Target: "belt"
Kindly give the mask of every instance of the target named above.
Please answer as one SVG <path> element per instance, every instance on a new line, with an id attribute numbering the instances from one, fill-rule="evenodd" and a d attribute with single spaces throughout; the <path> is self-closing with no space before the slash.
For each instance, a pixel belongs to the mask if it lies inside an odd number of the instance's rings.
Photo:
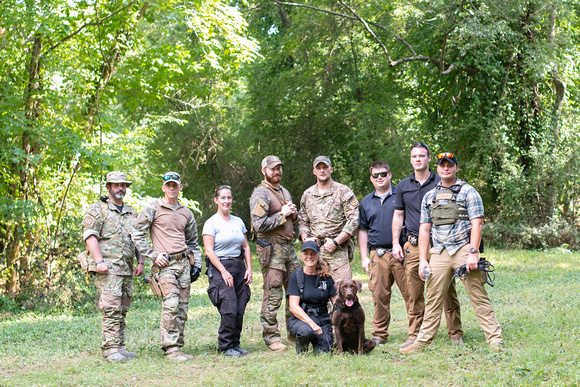
<path id="1" fill-rule="evenodd" d="M 242 257 L 240 256 L 236 256 L 238 257 L 218 257 L 218 258 L 220 261 L 229 260 L 241 259 Z"/>
<path id="2" fill-rule="evenodd" d="M 258 236 L 258 238 L 266 242 L 277 244 L 292 244 L 293 242 L 291 239 L 289 240 L 276 237 L 262 237 Z"/>
<path id="3" fill-rule="evenodd" d="M 383 246 L 385 247 L 379 246 L 370 246 L 370 251 L 376 251 L 376 254 L 380 257 L 382 257 L 387 252 L 392 252 L 392 245 L 391 247 Z"/>
<path id="4" fill-rule="evenodd" d="M 167 254 L 166 256 L 169 261 L 176 259 L 187 258 L 188 256 L 188 250 L 184 250 L 184 251 L 179 253 L 173 254 Z"/>

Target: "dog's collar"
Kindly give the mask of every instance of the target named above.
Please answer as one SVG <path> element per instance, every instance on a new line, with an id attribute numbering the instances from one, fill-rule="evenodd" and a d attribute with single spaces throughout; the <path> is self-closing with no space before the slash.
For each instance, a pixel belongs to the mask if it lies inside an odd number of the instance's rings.
<path id="1" fill-rule="evenodd" d="M 342 307 L 340 305 L 336 304 L 335 305 L 335 310 L 355 310 L 361 307 L 361 306 L 358 300 L 358 297 L 356 297 L 354 301 L 354 304 L 350 307 L 346 306 Z"/>

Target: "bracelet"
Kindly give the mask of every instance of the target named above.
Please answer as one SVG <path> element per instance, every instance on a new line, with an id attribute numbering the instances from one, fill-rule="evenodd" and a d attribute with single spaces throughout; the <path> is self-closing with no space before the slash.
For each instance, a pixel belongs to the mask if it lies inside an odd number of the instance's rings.
<path id="1" fill-rule="evenodd" d="M 143 265 L 144 267 L 144 263 L 142 262 L 138 262 L 138 265 Z"/>
<path id="2" fill-rule="evenodd" d="M 332 237 L 332 240 L 336 247 L 339 247 L 339 245 L 334 237 L 333 239 Z"/>
<path id="3" fill-rule="evenodd" d="M 104 258 L 102 261 L 98 262 L 97 261 L 97 265 L 105 262 Z"/>

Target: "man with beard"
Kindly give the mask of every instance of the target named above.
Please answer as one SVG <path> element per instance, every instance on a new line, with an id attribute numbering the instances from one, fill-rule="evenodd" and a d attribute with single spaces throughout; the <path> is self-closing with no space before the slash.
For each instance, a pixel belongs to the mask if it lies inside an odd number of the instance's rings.
<path id="1" fill-rule="evenodd" d="M 123 172 L 109 172 L 106 179 L 106 187 L 109 193 L 109 197 L 104 197 L 98 202 L 91 205 L 86 213 L 82 224 L 84 228 L 83 239 L 90 254 L 96 265 L 95 282 L 99 292 L 98 306 L 102 313 L 102 322 L 101 326 L 103 339 L 101 347 L 103 355 L 108 362 L 124 362 L 136 356 L 136 352 L 128 352 L 125 347 L 125 319 L 131 303 L 133 292 L 133 275 L 138 276 L 142 275 L 144 271 L 144 259 L 137 254 L 138 260 L 137 267 L 133 267 L 136 251 L 130 237 L 133 221 L 136 215 L 134 209 L 122 202 L 127 190 L 132 183 Z"/>
<path id="2" fill-rule="evenodd" d="M 300 266 L 292 241 L 293 235 L 293 223 L 297 218 L 297 208 L 293 203 L 289 192 L 281 185 L 283 164 L 277 156 L 269 155 L 262 160 L 261 171 L 264 176 L 264 181 L 254 189 L 250 199 L 250 206 L 252 226 L 258 237 L 257 251 L 263 275 L 263 298 L 261 314 L 261 321 L 263 328 L 263 337 L 266 345 L 273 351 L 280 351 L 288 348 L 281 341 L 277 318 L 277 312 L 281 305 L 288 282 L 290 274 Z M 288 302 L 285 306 L 287 322 L 290 316 Z M 289 341 L 294 339 L 289 336 Z"/>
<path id="3" fill-rule="evenodd" d="M 333 169 L 328 156 L 318 156 L 313 163 L 313 173 L 317 178 L 317 183 L 306 190 L 301 199 L 299 215 L 299 231 L 302 241 L 313 240 L 321 246 L 320 255 L 330 266 L 332 276 L 335 281 L 352 278 L 352 270 L 350 264 L 354 248 L 354 244 L 351 238 L 357 231 L 359 224 L 359 205 L 358 200 L 350 188 L 342 184 L 333 181 L 331 176 Z"/>

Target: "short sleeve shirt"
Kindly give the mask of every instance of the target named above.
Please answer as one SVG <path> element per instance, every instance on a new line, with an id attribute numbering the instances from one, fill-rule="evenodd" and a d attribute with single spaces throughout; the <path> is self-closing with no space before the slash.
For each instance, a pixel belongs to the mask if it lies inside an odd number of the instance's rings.
<path id="1" fill-rule="evenodd" d="M 395 210 L 403 210 L 405 213 L 405 217 L 404 224 L 407 230 L 407 234 L 418 236 L 419 232 L 420 221 L 421 205 L 424 195 L 436 186 L 440 181 L 440 177 L 432 171 L 430 171 L 430 176 L 422 186 L 415 178 L 415 174 L 414 172 L 408 177 L 404 179 L 398 184 L 395 200 Z"/>
<path id="2" fill-rule="evenodd" d="M 214 251 L 218 257 L 238 257 L 241 253 L 241 247 L 245 240 L 245 234 L 247 230 L 243 221 L 238 217 L 230 215 L 230 221 L 228 222 L 218 215 L 216 213 L 205 222 L 202 233 L 204 235 L 209 235 L 214 237 Z"/>
<path id="3" fill-rule="evenodd" d="M 304 293 L 302 301 L 313 307 L 322 307 L 327 305 L 329 298 L 337 294 L 332 277 L 325 277 L 326 281 L 326 290 L 331 290 L 328 292 L 321 288 L 325 286 L 324 284 L 325 280 L 320 279 L 319 284 L 319 288 L 316 287 L 317 279 L 318 275 L 310 275 L 304 274 Z M 290 276 L 286 296 L 294 295 L 295 296 L 300 296 L 300 292 L 297 279 L 296 270 Z"/>
<path id="4" fill-rule="evenodd" d="M 391 184 L 391 190 L 386 196 L 384 200 L 377 196 L 376 191 L 374 191 L 363 199 L 359 207 L 360 214 L 359 218 L 360 222 L 359 229 L 368 230 L 368 244 L 371 246 L 392 247 L 392 224 L 397 187 Z"/>
<path id="5" fill-rule="evenodd" d="M 454 224 L 437 226 L 433 225 L 432 231 L 433 246 L 439 254 L 445 247 L 451 256 L 461 247 L 469 242 L 471 234 L 471 224 L 470 220 L 477 218 L 482 218 L 484 215 L 484 210 L 482 200 L 478 192 L 469 184 L 465 184 L 457 195 L 456 202 L 467 210 L 469 220 L 457 220 Z M 421 223 L 432 223 L 431 212 L 431 208 L 435 200 L 437 188 L 434 188 L 425 195 L 421 209 Z M 455 185 L 461 185 L 462 181 L 457 179 Z"/>

